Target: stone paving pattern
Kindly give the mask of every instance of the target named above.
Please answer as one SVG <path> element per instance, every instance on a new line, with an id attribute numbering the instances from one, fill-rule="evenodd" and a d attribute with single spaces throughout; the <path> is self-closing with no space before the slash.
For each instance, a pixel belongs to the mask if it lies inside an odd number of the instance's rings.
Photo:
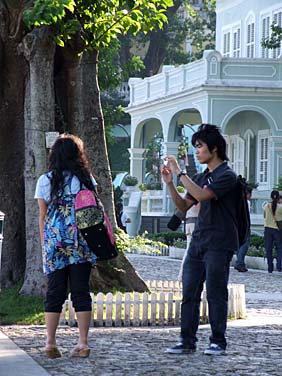
<path id="1" fill-rule="evenodd" d="M 4 327 L 0 329 L 53 376 L 76 375 L 97 375 L 101 376 L 116 375 L 188 375 L 195 376 L 210 375 L 225 376 L 229 375 L 242 376 L 253 375 L 260 376 L 267 375 L 282 376 L 282 338 L 281 334 L 282 326 L 282 273 L 275 272 L 271 275 L 264 271 L 250 270 L 246 273 L 239 273 L 231 267 L 230 272 L 230 283 L 245 283 L 248 319 L 229 322 L 227 331 L 228 351 L 226 356 L 208 357 L 202 353 L 208 343 L 210 330 L 208 325 L 200 326 L 198 336 L 198 352 L 187 355 L 171 355 L 164 352 L 166 348 L 178 342 L 179 328 L 175 327 L 166 328 L 90 328 L 89 343 L 92 350 L 89 359 L 75 359 L 69 357 L 69 353 L 76 343 L 78 332 L 77 328 L 63 327 L 58 328 L 58 346 L 63 354 L 63 358 L 52 360 L 46 359 L 43 353 L 45 337 L 45 326 L 16 326 Z M 176 280 L 180 265 L 180 261 L 162 257 L 155 257 L 131 255 L 130 258 L 140 275 L 145 279 Z"/>

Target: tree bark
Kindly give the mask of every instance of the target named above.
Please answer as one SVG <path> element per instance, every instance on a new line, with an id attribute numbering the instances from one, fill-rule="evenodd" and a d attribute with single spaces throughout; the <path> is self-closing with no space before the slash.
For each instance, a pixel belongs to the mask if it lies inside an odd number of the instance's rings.
<path id="1" fill-rule="evenodd" d="M 24 38 L 23 48 L 25 56 L 29 64 L 29 76 L 26 84 L 25 103 L 25 192 L 26 218 L 26 264 L 24 284 L 21 289 L 21 294 L 36 295 L 42 295 L 46 287 L 46 281 L 42 269 L 42 257 L 38 226 L 38 208 L 34 198 L 36 182 L 39 176 L 46 171 L 46 164 L 47 156 L 45 144 L 45 132 L 54 130 L 54 100 L 53 69 L 55 46 L 52 40 L 52 33 L 49 28 L 45 28 L 35 29 Z"/>
<path id="2" fill-rule="evenodd" d="M 113 227 L 116 228 L 116 222 L 113 197 L 113 187 L 105 137 L 104 122 L 100 98 L 100 92 L 98 82 L 98 51 L 90 53 L 85 53 L 82 59 L 81 64 L 83 88 L 82 104 L 83 120 L 80 125 L 80 129 L 89 157 L 91 165 L 95 174 L 98 178 L 98 184 L 101 191 L 100 195 L 106 211 L 110 217 Z M 107 262 L 99 262 L 91 275 L 91 285 L 95 290 L 112 288 L 121 289 L 129 291 L 149 291 L 143 280 L 139 277 L 132 265 L 122 251 L 119 255 L 115 260 Z"/>
<path id="3" fill-rule="evenodd" d="M 154 75 L 158 73 L 160 68 L 164 61 L 167 51 L 169 41 L 168 32 L 168 28 L 169 20 L 174 16 L 181 5 L 185 1 L 181 0 L 174 0 L 174 4 L 171 8 L 170 6 L 165 13 L 168 19 L 168 23 L 165 23 L 162 29 L 153 30 L 150 34 L 150 40 L 147 52 L 143 61 L 145 65 L 145 70 L 141 71 L 141 76 L 145 77 Z"/>
<path id="4" fill-rule="evenodd" d="M 18 51 L 19 38 L 11 37 L 16 31 L 18 17 L 20 10 L 16 8 L 12 9 L 8 8 L 7 2 L 0 1 L 0 211 L 5 212 L 4 238 L 2 250 L 2 260 L 0 274 L 1 284 L 2 288 L 11 286 L 23 277 L 25 262 L 25 257 L 24 192 L 24 179 L 23 175 L 24 163 L 24 116 L 23 111 L 25 78 L 27 67 L 23 57 Z"/>
<path id="5" fill-rule="evenodd" d="M 38 225 L 38 211 L 36 202 L 33 198 L 37 179 L 46 169 L 45 131 L 55 130 L 55 97 L 53 73 L 58 67 L 54 57 L 56 48 L 51 40 L 52 32 L 49 28 L 43 27 L 35 29 L 24 37 L 25 30 L 19 21 L 23 11 L 7 8 L 12 2 L 0 1 L 0 167 L 0 210 L 6 214 L 4 230 L 4 238 L 0 279 L 3 287 L 11 286 L 22 278 L 25 270 L 25 277 L 21 293 L 31 295 L 42 295 L 45 290 L 45 280 L 42 270 L 42 259 Z M 63 129 L 74 130 L 84 139 L 101 190 L 101 198 L 115 228 L 116 224 L 114 211 L 112 183 L 105 138 L 104 125 L 97 75 L 97 52 L 85 54 L 81 63 L 74 53 L 71 59 L 64 50 L 63 58 L 65 73 L 68 82 L 56 93 L 61 97 L 65 97 L 65 108 Z M 99 263 L 93 274 L 94 287 L 105 290 L 113 287 L 128 290 L 144 291 L 148 288 L 122 253 L 115 261 Z M 18 4 L 19 8 L 27 2 L 23 1 Z"/>
<path id="6" fill-rule="evenodd" d="M 112 180 L 106 144 L 104 122 L 102 111 L 98 81 L 98 51 L 84 53 L 81 62 L 82 84 L 83 82 L 82 102 L 83 122 L 79 124 L 80 130 L 89 158 L 92 169 L 94 173 L 98 178 L 98 184 L 101 191 L 100 195 L 106 210 L 111 218 L 114 227 L 116 227 L 116 223 L 114 213 L 113 197 Z"/>
<path id="7" fill-rule="evenodd" d="M 82 91 L 83 89 L 80 64 L 81 59 L 76 52 L 71 46 L 67 46 L 64 48 L 57 48 L 55 62 L 55 76 L 54 78 L 55 82 L 56 104 L 56 130 L 60 132 L 68 132 L 80 135 L 78 131 L 79 124 L 83 123 L 83 116 L 81 99 L 83 94 Z"/>

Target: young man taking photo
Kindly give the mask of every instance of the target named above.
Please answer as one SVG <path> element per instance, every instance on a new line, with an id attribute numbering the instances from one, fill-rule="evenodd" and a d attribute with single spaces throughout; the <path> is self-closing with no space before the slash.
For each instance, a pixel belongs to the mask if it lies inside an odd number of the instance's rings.
<path id="1" fill-rule="evenodd" d="M 167 349 L 167 353 L 176 354 L 190 353 L 196 351 L 197 333 L 200 315 L 200 303 L 204 282 L 206 282 L 207 297 L 209 308 L 209 320 L 211 327 L 211 333 L 209 346 L 205 351 L 205 355 L 219 355 L 224 354 L 227 345 L 225 335 L 227 323 L 228 305 L 228 291 L 227 287 L 229 275 L 229 265 L 233 254 L 238 248 L 238 235 L 236 213 L 236 189 L 237 177 L 233 170 L 227 165 L 226 144 L 225 140 L 217 126 L 208 124 L 202 124 L 192 138 L 192 143 L 196 150 L 196 157 L 201 164 L 207 164 L 207 168 L 204 172 L 199 174 L 192 180 L 185 172 L 181 170 L 175 156 L 167 156 L 166 163 L 161 169 L 163 181 L 167 184 L 171 196 L 174 203 L 179 210 L 185 212 L 192 206 L 200 202 L 200 210 L 186 258 L 183 267 L 183 293 L 181 311 L 181 342 L 172 347 Z M 186 197 L 182 198 L 177 191 L 173 181 L 173 174 L 176 174 L 187 191 Z"/>

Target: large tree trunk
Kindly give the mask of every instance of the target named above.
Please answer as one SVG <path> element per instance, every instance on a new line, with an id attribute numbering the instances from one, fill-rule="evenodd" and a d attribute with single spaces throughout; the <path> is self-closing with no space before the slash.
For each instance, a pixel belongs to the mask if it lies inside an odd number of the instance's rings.
<path id="1" fill-rule="evenodd" d="M 25 240 L 24 211 L 24 179 L 23 175 L 24 163 L 24 114 L 23 110 L 24 104 L 24 93 L 25 77 L 27 68 L 23 56 L 18 52 L 19 41 L 18 37 L 14 34 L 17 27 L 17 18 L 20 10 L 7 8 L 7 2 L 0 1 L 0 211 L 5 213 L 4 239 L 2 250 L 2 260 L 0 274 L 0 278 L 2 287 L 8 287 L 12 285 L 23 277 L 25 262 Z"/>
<path id="2" fill-rule="evenodd" d="M 100 195 L 106 210 L 114 224 L 116 226 L 115 218 L 114 214 L 113 197 L 112 180 L 107 150 L 105 135 L 104 120 L 102 112 L 100 97 L 100 90 L 98 84 L 98 52 L 97 51 L 90 53 L 91 52 L 84 53 L 81 62 L 83 90 L 82 94 L 83 96 L 82 100 L 83 122 L 80 126 L 82 135 L 89 158 L 94 174 L 98 177 L 98 183 L 100 190 Z"/>
<path id="3" fill-rule="evenodd" d="M 56 103 L 56 130 L 61 133 L 66 131 L 81 136 L 80 124 L 83 124 L 82 97 L 82 92 L 83 88 L 82 83 L 80 64 L 81 59 L 73 48 L 69 45 L 64 48 L 57 48 L 55 60 L 55 81 Z"/>
<path id="4" fill-rule="evenodd" d="M 84 54 L 81 64 L 83 88 L 82 99 L 83 123 L 80 124 L 83 137 L 93 170 L 98 179 L 98 184 L 101 191 L 100 196 L 106 210 L 110 217 L 114 228 L 116 227 L 116 221 L 113 200 L 113 189 L 112 180 L 107 151 L 104 127 L 104 121 L 100 98 L 100 92 L 98 82 L 98 51 Z M 123 289 L 129 291 L 147 291 L 148 289 L 146 285 L 136 272 L 134 268 L 122 251 L 117 259 L 107 262 L 99 262 L 96 269 L 92 272 L 91 283 L 93 289 L 106 291 L 109 288 Z"/>
<path id="5" fill-rule="evenodd" d="M 38 226 L 38 208 L 34 198 L 34 194 L 36 183 L 38 176 L 46 171 L 46 162 L 47 156 L 45 144 L 45 132 L 49 131 L 54 129 L 54 98 L 53 75 L 53 64 L 54 60 L 55 46 L 52 40 L 52 34 L 48 28 L 35 29 L 24 38 L 24 53 L 30 67 L 28 80 L 26 85 L 25 106 L 25 193 L 26 215 L 26 262 L 25 279 L 21 291 L 22 294 L 35 295 L 42 295 L 46 286 L 46 281 L 42 269 L 42 257 Z"/>
<path id="6" fill-rule="evenodd" d="M 174 16 L 179 8 L 183 2 L 183 0 L 174 0 L 174 4 L 171 8 L 170 6 L 165 13 L 168 19 L 168 23 L 165 23 L 162 29 L 157 29 L 150 32 L 149 37 L 150 39 L 148 49 L 146 53 L 145 57 L 143 61 L 145 65 L 145 69 L 139 75 L 144 77 L 151 76 L 157 74 L 164 61 L 166 55 L 169 42 L 170 39 L 168 35 L 168 24 L 170 19 Z"/>

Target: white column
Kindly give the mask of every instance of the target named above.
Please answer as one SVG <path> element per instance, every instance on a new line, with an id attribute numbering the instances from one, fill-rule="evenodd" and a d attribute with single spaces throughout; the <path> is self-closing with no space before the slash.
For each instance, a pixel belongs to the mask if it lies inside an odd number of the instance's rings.
<path id="1" fill-rule="evenodd" d="M 144 154 L 146 150 L 145 148 L 129 148 L 130 156 L 130 175 L 136 176 L 138 180 L 138 184 L 142 183 L 145 176 L 144 169 Z"/>

